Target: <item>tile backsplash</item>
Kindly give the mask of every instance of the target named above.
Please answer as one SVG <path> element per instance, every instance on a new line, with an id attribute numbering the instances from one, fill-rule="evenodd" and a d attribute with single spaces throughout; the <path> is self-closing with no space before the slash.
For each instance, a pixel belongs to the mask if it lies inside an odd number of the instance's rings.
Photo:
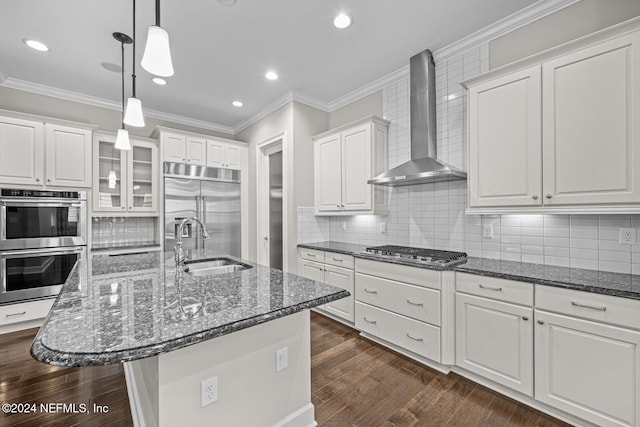
<path id="1" fill-rule="evenodd" d="M 620 228 L 640 229 L 640 215 L 468 215 L 464 213 L 467 195 L 466 180 L 446 183 L 425 184 L 391 188 L 389 212 L 387 216 L 360 215 L 347 217 L 314 216 L 312 207 L 298 207 L 298 242 L 305 243 L 328 240 L 369 245 L 394 244 L 427 247 L 467 252 L 471 256 L 626 273 L 640 274 L 640 244 L 626 245 L 618 243 Z M 439 61 L 436 56 L 436 75 L 438 158 L 455 166 L 466 169 L 465 137 L 466 133 L 466 99 L 464 91 L 459 82 L 487 70 L 488 65 L 487 48 L 483 45 Z M 408 77 L 387 85 L 383 92 L 384 116 L 392 122 L 389 132 L 389 164 L 391 168 L 410 159 L 409 108 Z M 491 238 L 482 232 L 490 232 Z"/>
<path id="2" fill-rule="evenodd" d="M 134 243 L 137 244 L 152 244 L 157 242 L 156 223 L 158 218 L 152 217 L 92 217 L 92 245 L 96 246 L 100 245 L 121 246 Z"/>

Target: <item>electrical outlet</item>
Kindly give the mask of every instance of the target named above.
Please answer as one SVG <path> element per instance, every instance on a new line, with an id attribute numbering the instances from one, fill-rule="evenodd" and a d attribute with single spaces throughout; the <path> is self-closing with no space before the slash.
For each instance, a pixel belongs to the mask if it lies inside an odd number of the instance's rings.
<path id="1" fill-rule="evenodd" d="M 379 232 L 382 233 L 386 233 L 387 231 L 387 224 L 386 222 L 383 222 L 379 223 Z"/>
<path id="2" fill-rule="evenodd" d="M 482 234 L 484 238 L 493 238 L 493 226 L 491 225 L 484 225 L 482 228 Z"/>
<path id="3" fill-rule="evenodd" d="M 636 244 L 636 229 L 634 228 L 620 228 L 619 231 L 619 243 L 622 244 L 628 245 L 632 245 Z"/>
<path id="4" fill-rule="evenodd" d="M 288 347 L 286 347 L 276 351 L 276 372 L 282 371 L 288 367 Z"/>
<path id="5" fill-rule="evenodd" d="M 218 400 L 218 380 L 217 376 L 201 381 L 201 407 L 204 407 L 213 403 Z"/>

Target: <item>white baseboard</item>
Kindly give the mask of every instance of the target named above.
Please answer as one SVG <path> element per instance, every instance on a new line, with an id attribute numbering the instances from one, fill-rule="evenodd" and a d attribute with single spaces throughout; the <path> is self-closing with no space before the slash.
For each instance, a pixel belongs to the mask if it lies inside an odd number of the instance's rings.
<path id="1" fill-rule="evenodd" d="M 131 364 L 125 362 L 123 365 L 129 400 L 132 418 L 134 427 L 146 427 L 141 409 L 141 403 L 139 399 L 138 389 Z"/>
<path id="2" fill-rule="evenodd" d="M 312 403 L 308 403 L 308 404 L 275 423 L 272 427 L 316 427 L 317 425 L 315 419 L 314 406 Z"/>

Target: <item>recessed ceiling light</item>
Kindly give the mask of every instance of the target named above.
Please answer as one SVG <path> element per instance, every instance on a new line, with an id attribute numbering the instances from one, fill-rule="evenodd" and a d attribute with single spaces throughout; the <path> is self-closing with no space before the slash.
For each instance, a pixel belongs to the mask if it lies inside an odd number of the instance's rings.
<path id="1" fill-rule="evenodd" d="M 232 7 L 236 5 L 237 4 L 237 0 L 218 0 L 220 4 L 226 7 Z"/>
<path id="2" fill-rule="evenodd" d="M 268 80 L 276 80 L 278 79 L 278 75 L 277 73 L 273 71 L 270 71 L 266 73 L 265 76 Z"/>
<path id="3" fill-rule="evenodd" d="M 159 77 L 156 77 L 152 78 L 152 80 L 155 84 L 160 85 L 162 86 L 167 84 L 167 82 L 166 80 Z"/>
<path id="4" fill-rule="evenodd" d="M 27 39 L 22 39 L 25 44 L 33 49 L 44 52 L 49 51 L 49 48 L 43 43 L 35 40 Z"/>
<path id="5" fill-rule="evenodd" d="M 109 71 L 114 72 L 120 73 L 121 71 L 121 66 L 117 64 L 109 62 L 102 62 L 100 65 L 105 69 Z"/>
<path id="6" fill-rule="evenodd" d="M 340 29 L 344 29 L 350 26 L 352 22 L 352 21 L 351 17 L 347 14 L 343 13 L 339 13 L 335 18 L 334 21 L 334 26 Z"/>
<path id="7" fill-rule="evenodd" d="M 240 101 L 233 101 L 232 104 L 234 107 L 238 107 L 239 108 L 243 106 L 243 103 Z"/>

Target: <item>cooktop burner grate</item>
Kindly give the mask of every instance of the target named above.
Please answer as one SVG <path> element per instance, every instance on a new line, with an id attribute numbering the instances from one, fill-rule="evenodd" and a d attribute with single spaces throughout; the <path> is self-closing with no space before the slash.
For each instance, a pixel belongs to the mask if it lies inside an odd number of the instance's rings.
<path id="1" fill-rule="evenodd" d="M 441 265 L 448 265 L 461 262 L 467 259 L 467 254 L 463 252 L 446 251 L 431 249 L 390 245 L 374 246 L 366 248 L 366 253 L 388 257 L 404 259 L 410 259 L 428 264 Z"/>

